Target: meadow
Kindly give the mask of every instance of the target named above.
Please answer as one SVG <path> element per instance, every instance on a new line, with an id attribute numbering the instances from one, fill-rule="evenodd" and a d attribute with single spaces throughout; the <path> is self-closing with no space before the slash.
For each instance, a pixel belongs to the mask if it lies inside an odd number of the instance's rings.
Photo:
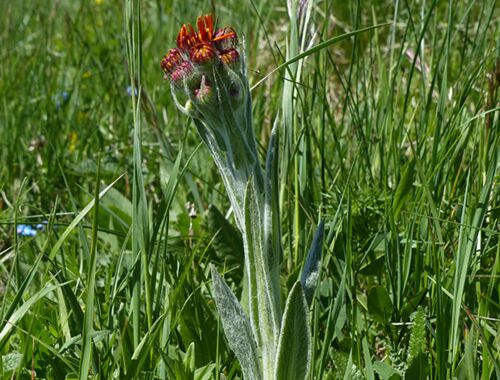
<path id="1" fill-rule="evenodd" d="M 220 174 L 190 119 L 176 108 L 159 62 L 175 42 L 179 27 L 203 14 L 214 13 L 220 25 L 231 25 L 245 43 L 253 119 L 260 157 L 263 163 L 274 123 L 279 133 L 278 190 L 283 253 L 280 278 L 283 299 L 300 275 L 317 226 L 323 220 L 325 227 L 320 275 L 310 311 L 312 354 L 308 379 L 500 379 L 500 6 L 496 0 L 339 1 L 335 0 L 258 0 L 242 1 L 108 0 L 67 1 L 20 0 L 0 2 L 0 379 L 243 379 L 240 364 L 228 345 L 213 298 L 209 265 L 214 265 L 235 294 L 244 297 L 243 245 Z"/>

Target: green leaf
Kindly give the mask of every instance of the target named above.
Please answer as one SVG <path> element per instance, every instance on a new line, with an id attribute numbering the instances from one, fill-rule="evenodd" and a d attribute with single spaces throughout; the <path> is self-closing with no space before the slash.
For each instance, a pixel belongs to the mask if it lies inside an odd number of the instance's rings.
<path id="1" fill-rule="evenodd" d="M 0 333 L 0 347 L 3 347 L 12 330 L 16 325 L 24 316 L 36 302 L 43 298 L 51 292 L 55 290 L 64 284 L 51 285 L 50 283 L 47 283 L 41 290 L 36 293 L 25 302 L 16 310 L 12 314 L 3 326 L 4 326 Z"/>
<path id="2" fill-rule="evenodd" d="M 125 231 L 127 231 L 132 223 L 132 219 L 133 207 L 131 201 L 122 194 L 118 189 L 112 188 L 107 195 L 101 202 L 101 208 L 100 212 L 104 211 L 111 217 L 114 222 L 115 227 L 119 226 Z"/>
<path id="3" fill-rule="evenodd" d="M 268 255 L 269 270 L 271 278 L 271 282 L 275 293 L 274 298 L 278 301 L 281 299 L 280 294 L 280 269 L 283 258 L 280 205 L 279 196 L 280 190 L 278 176 L 279 178 L 279 127 L 279 118 L 277 115 L 272 129 L 266 157 L 266 167 L 265 174 L 266 178 L 265 189 L 265 201 L 263 217 L 264 221 L 264 233 L 265 249 Z M 281 316 L 281 303 L 276 301 L 275 306 L 280 310 L 276 310 L 277 314 Z"/>
<path id="4" fill-rule="evenodd" d="M 372 316 L 374 320 L 382 324 L 385 324 L 389 322 L 393 311 L 393 305 L 390 297 L 388 293 L 386 288 L 381 286 L 375 286 L 370 289 L 368 295 L 368 310 Z"/>
<path id="5" fill-rule="evenodd" d="M 71 233 L 87 214 L 91 211 L 95 204 L 96 200 L 97 199 L 93 199 L 87 204 L 66 228 L 60 236 L 56 243 L 54 245 L 49 255 L 49 259 L 52 261 L 59 250 L 65 242 L 67 238 Z M 99 194 L 99 200 L 121 179 L 125 176 L 126 172 L 124 172 L 118 177 L 109 185 L 102 190 Z"/>
<path id="6" fill-rule="evenodd" d="M 189 346 L 185 355 L 183 361 L 184 366 L 187 372 L 193 372 L 195 369 L 195 344 L 193 341 Z"/>
<path id="7" fill-rule="evenodd" d="M 277 355 L 276 380 L 287 380 L 291 379 L 298 380 L 306 378 L 310 363 L 311 351 L 311 340 L 308 316 L 308 308 L 305 296 L 300 282 L 298 280 L 293 287 L 288 297 L 285 307 L 279 339 Z"/>
<path id="8" fill-rule="evenodd" d="M 138 378 L 139 375 L 151 352 L 151 347 L 154 347 L 157 341 L 157 337 L 161 331 L 162 323 L 167 314 L 163 314 L 156 319 L 155 323 L 151 327 L 151 328 L 144 336 L 140 341 L 132 355 L 132 359 L 130 367 L 127 370 L 127 372 L 132 374 L 132 378 Z"/>
<path id="9" fill-rule="evenodd" d="M 321 221 L 315 233 L 300 280 L 308 305 L 310 306 L 313 299 L 319 276 L 323 240 L 324 222 Z"/>
<path id="10" fill-rule="evenodd" d="M 466 379 L 469 380 L 475 380 L 476 378 L 475 373 L 477 373 L 476 368 L 475 361 L 476 353 L 474 347 L 475 336 L 474 329 L 474 325 L 472 325 L 472 329 L 469 331 L 466 327 L 464 335 L 464 359 L 462 364 Z"/>
<path id="11" fill-rule="evenodd" d="M 273 287 L 280 284 L 272 283 L 269 270 L 268 261 L 264 245 L 264 238 L 262 224 L 261 194 L 257 192 L 258 186 L 255 180 L 252 176 L 247 184 L 244 201 L 244 238 L 246 242 L 247 266 L 249 282 L 248 294 L 250 315 L 256 338 L 257 344 L 261 350 L 262 354 L 263 371 L 268 374 L 275 372 L 275 355 L 280 326 L 278 313 L 279 307 L 279 290 Z"/>
<path id="12" fill-rule="evenodd" d="M 490 204 L 490 194 L 494 184 L 497 171 L 497 160 L 495 155 L 489 165 L 488 171 L 485 178 L 485 182 L 481 190 L 477 204 L 475 209 L 469 205 L 469 198 L 472 194 L 469 189 L 469 182 L 474 174 L 469 171 L 465 193 L 464 204 L 460 227 L 458 251 L 455 257 L 455 268 L 453 292 L 453 309 L 451 322 L 449 359 L 451 363 L 456 357 L 457 353 L 460 348 L 459 337 L 459 328 L 461 316 L 460 310 L 462 306 L 462 300 L 465 290 L 465 285 L 471 261 L 477 248 L 477 242 L 479 237 L 479 233 Z"/>
<path id="13" fill-rule="evenodd" d="M 235 296 L 218 273 L 216 269 L 212 265 L 211 270 L 213 285 L 213 291 L 216 304 L 229 345 L 239 360 L 245 379 L 261 379 L 259 362 L 257 353 L 257 349 L 254 336 L 248 319 Z"/>
<path id="14" fill-rule="evenodd" d="M 345 369 L 343 379 L 346 380 L 351 380 L 354 378 L 356 369 L 354 363 L 353 365 L 352 356 L 352 350 L 349 354 L 348 360 L 346 366 L 345 364 Z"/>
<path id="15" fill-rule="evenodd" d="M 421 289 L 421 290 L 416 293 L 417 294 L 411 295 L 409 296 L 403 306 L 401 311 L 400 312 L 401 317 L 404 321 L 409 319 L 411 314 L 415 312 L 418 304 L 419 306 L 422 302 L 427 293 L 427 289 Z"/>
<path id="16" fill-rule="evenodd" d="M 194 373 L 193 380 L 211 380 L 213 377 L 213 372 L 216 367 L 215 363 L 211 363 L 207 365 L 200 368 L 196 369 Z"/>
<path id="17" fill-rule="evenodd" d="M 373 363 L 374 370 L 378 373 L 378 374 L 382 380 L 395 380 L 402 379 L 402 374 L 397 370 L 385 363 L 380 361 L 377 361 Z"/>
<path id="18" fill-rule="evenodd" d="M 399 214 L 404 203 L 412 187 L 414 174 L 415 170 L 415 160 L 411 160 L 406 167 L 404 172 L 397 186 L 393 202 L 393 213 L 395 218 Z"/>
<path id="19" fill-rule="evenodd" d="M 272 223 L 273 234 L 280 231 L 275 231 L 274 228 L 279 227 L 279 222 L 280 218 L 279 211 L 279 183 L 278 179 L 279 171 L 279 128 L 279 117 L 276 116 L 271 133 L 271 134 L 266 155 L 265 169 L 267 183 L 266 184 L 266 206 L 270 207 L 270 212 L 273 216 Z"/>
<path id="20" fill-rule="evenodd" d="M 427 359 L 427 355 L 421 352 L 414 359 L 409 367 L 405 373 L 405 379 L 426 379 L 429 366 L 428 360 Z"/>
<path id="21" fill-rule="evenodd" d="M 428 362 L 426 353 L 425 352 L 425 328 L 426 318 L 423 309 L 419 307 L 415 315 L 409 344 L 407 362 L 408 368 L 405 374 L 405 378 L 410 379 L 423 379 L 427 377 Z"/>
<path id="22" fill-rule="evenodd" d="M 87 274 L 88 281 L 86 285 L 87 291 L 85 305 L 84 322 L 82 336 L 82 344 L 80 360 L 79 378 L 82 380 L 86 379 L 90 370 L 92 349 L 95 349 L 92 339 L 94 332 L 94 326 L 93 328 L 95 313 L 95 289 L 96 267 L 98 231 L 99 197 L 100 167 L 100 157 L 99 155 L 97 166 L 95 194 L 94 201 L 95 199 L 94 213 L 92 227 L 92 242 L 90 254 L 90 259 L 88 263 Z M 98 369 L 98 363 L 92 362 L 94 372 L 97 373 Z"/>
<path id="23" fill-rule="evenodd" d="M 243 252 L 243 243 L 241 234 L 224 216 L 214 205 L 209 205 L 207 216 L 208 228 L 211 235 L 214 236 L 213 241 L 213 245 L 218 258 L 226 260 L 230 263 L 238 263 L 243 264 L 244 259 Z"/>

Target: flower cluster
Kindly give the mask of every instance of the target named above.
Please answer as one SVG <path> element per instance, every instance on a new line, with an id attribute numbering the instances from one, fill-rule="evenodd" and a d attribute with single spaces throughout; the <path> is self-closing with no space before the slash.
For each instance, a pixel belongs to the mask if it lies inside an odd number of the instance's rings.
<path id="1" fill-rule="evenodd" d="M 238 103 L 241 91 L 237 79 L 240 69 L 240 53 L 238 49 L 238 39 L 235 31 L 230 27 L 215 29 L 213 15 L 199 16 L 196 23 L 198 31 L 190 24 L 184 24 L 177 35 L 177 47 L 169 50 L 160 63 L 164 74 L 164 78 L 170 81 L 173 93 L 179 107 L 185 112 L 194 117 L 198 114 L 192 109 L 199 105 L 215 105 L 218 99 L 216 86 L 220 87 L 221 83 L 218 83 L 218 78 L 223 82 L 231 83 L 228 89 L 228 95 L 233 98 L 232 103 Z"/>
<path id="2" fill-rule="evenodd" d="M 169 50 L 160 62 L 165 77 L 169 82 L 174 102 L 180 110 L 193 118 L 197 129 L 202 139 L 207 145 L 221 172 L 232 203 L 235 208 L 236 218 L 239 224 L 243 225 L 243 212 L 242 208 L 244 191 L 250 177 L 254 177 L 261 184 L 263 183 L 252 125 L 251 108 L 251 100 L 247 78 L 243 43 L 239 42 L 236 32 L 231 27 L 215 28 L 214 17 L 210 14 L 198 17 L 195 29 L 191 24 L 184 24 L 179 31 L 176 41 L 177 47 Z"/>

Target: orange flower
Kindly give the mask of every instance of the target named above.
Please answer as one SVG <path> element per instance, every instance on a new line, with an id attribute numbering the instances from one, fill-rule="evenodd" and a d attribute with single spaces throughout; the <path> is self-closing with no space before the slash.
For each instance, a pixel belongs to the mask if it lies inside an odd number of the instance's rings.
<path id="1" fill-rule="evenodd" d="M 192 47 L 189 52 L 191 61 L 196 64 L 205 64 L 213 60 L 217 56 L 217 52 L 213 46 L 208 43 L 202 42 Z"/>
<path id="2" fill-rule="evenodd" d="M 187 51 L 192 48 L 201 43 L 212 45 L 216 42 L 231 38 L 236 38 L 236 33 L 230 28 L 219 29 L 214 35 L 213 14 L 209 14 L 207 15 L 198 17 L 196 25 L 198 29 L 197 33 L 191 24 L 184 24 L 181 29 L 177 37 L 177 44 L 178 48 Z"/>
<path id="3" fill-rule="evenodd" d="M 184 24 L 181 29 L 177 37 L 177 45 L 180 49 L 187 50 L 191 47 L 198 43 L 198 37 L 194 29 L 191 24 Z"/>
<path id="4" fill-rule="evenodd" d="M 161 61 L 161 67 L 164 73 L 164 78 L 169 80 L 173 96 L 182 111 L 191 116 L 200 118 L 200 109 L 195 112 L 194 105 L 201 105 L 205 106 L 214 105 L 218 102 L 228 105 L 233 109 L 239 108 L 245 99 L 243 88 L 239 79 L 246 83 L 244 66 L 241 62 L 243 56 L 239 46 L 236 32 L 230 27 L 216 28 L 214 22 L 215 16 L 209 14 L 198 17 L 194 27 L 189 23 L 182 25 L 176 39 L 177 47 L 169 50 Z M 220 85 L 224 84 L 224 91 L 220 92 L 219 81 Z M 225 95 L 226 99 L 222 99 Z"/>
<path id="5" fill-rule="evenodd" d="M 198 36 L 200 41 L 210 43 L 213 39 L 213 18 L 212 14 L 207 15 L 198 17 L 197 22 L 197 26 L 199 31 Z"/>

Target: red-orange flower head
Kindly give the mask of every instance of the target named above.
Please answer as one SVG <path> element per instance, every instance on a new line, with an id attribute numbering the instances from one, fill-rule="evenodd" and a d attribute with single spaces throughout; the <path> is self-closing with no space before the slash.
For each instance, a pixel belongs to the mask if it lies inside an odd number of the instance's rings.
<path id="1" fill-rule="evenodd" d="M 214 47 L 210 44 L 205 42 L 201 42 L 192 47 L 189 52 L 190 57 L 191 61 L 195 64 L 201 65 L 206 64 L 213 61 L 217 57 L 217 52 Z"/>
<path id="2" fill-rule="evenodd" d="M 177 44 L 178 48 L 188 52 L 191 48 L 200 43 L 207 43 L 211 44 L 213 39 L 213 16 L 211 14 L 207 15 L 198 17 L 197 22 L 198 32 L 195 31 L 194 27 L 190 24 L 184 24 L 181 29 L 177 37 Z"/>
<path id="3" fill-rule="evenodd" d="M 230 27 L 218 29 L 214 34 L 214 22 L 212 14 L 202 16 L 198 17 L 196 24 L 198 31 L 190 24 L 184 24 L 180 30 L 177 39 L 177 45 L 178 49 L 188 55 L 194 64 L 202 65 L 212 61 L 229 49 L 235 47 L 237 43 L 237 36 L 234 30 Z"/>
<path id="4" fill-rule="evenodd" d="M 198 33 L 198 37 L 200 41 L 209 43 L 212 42 L 213 38 L 213 18 L 212 14 L 208 14 L 208 15 L 198 17 L 197 21 Z"/>
<path id="5" fill-rule="evenodd" d="M 177 37 L 177 44 L 178 48 L 183 50 L 186 51 L 191 47 L 198 43 L 198 37 L 194 29 L 191 24 L 184 24 L 181 29 Z"/>
<path id="6" fill-rule="evenodd" d="M 232 108 L 240 107 L 245 98 L 240 83 L 240 79 L 246 80 L 239 64 L 241 59 L 237 34 L 231 27 L 218 28 L 214 27 L 214 17 L 210 14 L 198 17 L 195 28 L 190 24 L 183 24 L 176 38 L 177 47 L 170 50 L 160 63 L 166 78 L 170 80 L 172 93 L 181 109 L 189 115 L 195 115 L 192 111 L 193 104 L 206 106 L 215 104 L 219 101 L 224 104 L 231 104 Z M 226 100 L 220 100 L 222 95 L 231 98 Z M 229 91 L 220 92 L 221 85 Z"/>

